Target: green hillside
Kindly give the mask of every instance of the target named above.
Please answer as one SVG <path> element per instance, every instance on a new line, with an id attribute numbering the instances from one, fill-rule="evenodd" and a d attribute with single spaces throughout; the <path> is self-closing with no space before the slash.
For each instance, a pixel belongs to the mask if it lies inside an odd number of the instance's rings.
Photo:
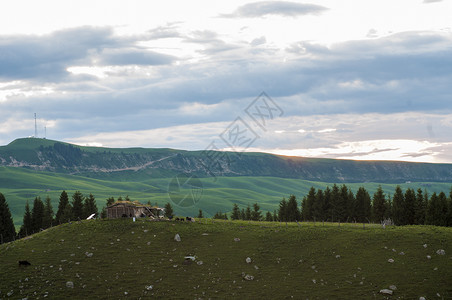
<path id="1" fill-rule="evenodd" d="M 121 219 L 117 220 L 93 220 L 61 225 L 12 243 L 0 245 L 0 298 L 5 299 L 91 299 L 96 298 L 107 299 L 174 298 L 194 299 L 388 299 L 380 290 L 392 288 L 394 293 L 389 299 L 450 299 L 452 295 L 452 228 L 417 226 L 386 228 L 357 226 L 349 224 L 301 225 L 258 222 L 214 222 L 204 219 L 194 223 L 142 220 Z M 18 260 L 28 260 L 32 266 L 18 266 Z M 195 261 L 184 262 L 187 255 L 195 256 Z M 174 240 L 176 232 L 181 238 L 180 243 Z M 251 263 L 245 262 L 249 256 Z"/>

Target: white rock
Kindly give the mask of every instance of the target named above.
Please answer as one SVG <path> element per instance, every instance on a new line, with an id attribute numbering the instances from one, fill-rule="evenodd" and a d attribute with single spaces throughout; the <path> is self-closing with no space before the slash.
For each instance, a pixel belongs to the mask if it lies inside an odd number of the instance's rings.
<path id="1" fill-rule="evenodd" d="M 405 255 L 405 253 L 403 251 L 398 254 L 400 255 Z"/>
<path id="2" fill-rule="evenodd" d="M 390 263 L 394 263 L 394 259 L 390 258 L 392 259 L 388 259 L 389 264 Z"/>
<path id="3" fill-rule="evenodd" d="M 236 242 L 239 242 L 240 240 L 240 238 L 234 238 L 235 243 Z"/>
<path id="4" fill-rule="evenodd" d="M 391 285 L 390 287 L 389 285 L 389 289 L 393 290 L 393 291 L 397 290 L 397 287 L 395 285 Z"/>
<path id="5" fill-rule="evenodd" d="M 393 291 L 389 289 L 384 289 L 380 290 L 381 295 L 382 294 L 391 295 L 393 294 Z"/>
<path id="6" fill-rule="evenodd" d="M 339 255 L 334 256 L 337 258 L 335 259 L 338 259 L 342 256 Z"/>
<path id="7" fill-rule="evenodd" d="M 248 274 L 244 276 L 244 279 L 250 281 L 254 280 L 254 276 Z"/>
<path id="8" fill-rule="evenodd" d="M 445 255 L 445 250 L 441 249 L 440 249 L 435 252 L 439 255 Z"/>
<path id="9" fill-rule="evenodd" d="M 145 286 L 146 290 L 152 290 L 153 289 L 153 285 L 148 285 L 150 286 Z"/>
<path id="10" fill-rule="evenodd" d="M 85 255 L 88 257 L 92 257 L 93 255 L 93 253 L 86 252 Z"/>
<path id="11" fill-rule="evenodd" d="M 312 279 L 312 281 L 315 285 L 316 283 L 316 279 Z"/>
<path id="12" fill-rule="evenodd" d="M 175 241 L 180 242 L 181 240 L 181 239 L 178 233 L 177 233 L 174 238 Z"/>
<path id="13" fill-rule="evenodd" d="M 199 261 L 198 260 L 197 265 L 203 265 L 203 261 Z"/>
<path id="14" fill-rule="evenodd" d="M 250 257 L 247 257 L 246 259 L 246 263 L 248 263 L 248 264 L 252 262 L 250 261 L 252 261 Z"/>
<path id="15" fill-rule="evenodd" d="M 427 259 L 431 259 L 431 256 L 429 255 L 427 255 Z"/>
<path id="16" fill-rule="evenodd" d="M 424 244 L 423 247 L 426 248 L 427 248 L 427 244 Z"/>
<path id="17" fill-rule="evenodd" d="M 74 288 L 74 283 L 72 281 L 68 281 L 67 283 L 66 281 L 66 287 L 69 288 Z"/>
<path id="18" fill-rule="evenodd" d="M 426 298 L 422 296 L 418 298 L 420 299 L 418 300 L 426 300 Z"/>

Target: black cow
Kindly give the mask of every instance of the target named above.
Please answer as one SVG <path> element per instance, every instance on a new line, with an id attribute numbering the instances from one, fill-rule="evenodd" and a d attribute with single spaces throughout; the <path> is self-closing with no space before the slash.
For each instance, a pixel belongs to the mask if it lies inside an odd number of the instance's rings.
<path id="1" fill-rule="evenodd" d="M 31 263 L 25 260 L 21 261 L 18 261 L 20 267 L 21 266 L 27 266 L 31 265 Z"/>

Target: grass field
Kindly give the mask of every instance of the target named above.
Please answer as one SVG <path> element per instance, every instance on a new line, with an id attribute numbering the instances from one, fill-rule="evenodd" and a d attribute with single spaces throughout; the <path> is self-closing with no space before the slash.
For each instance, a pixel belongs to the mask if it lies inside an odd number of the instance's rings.
<path id="1" fill-rule="evenodd" d="M 392 227 L 367 226 L 363 229 L 362 224 L 293 224 L 257 222 L 198 220 L 194 223 L 142 220 L 120 219 L 116 220 L 95 220 L 61 225 L 16 242 L 0 245 L 0 299 L 23 299 L 87 299 L 91 298 L 120 299 L 160 298 L 213 299 L 343 299 L 386 299 L 379 291 L 394 285 L 396 289 L 391 299 L 418 299 L 421 295 L 429 299 L 452 299 L 452 228 L 441 228 L 426 226 Z M 195 255 L 197 260 L 185 265 L 185 255 Z M 19 268 L 17 260 L 27 260 L 33 265 Z M 173 239 L 177 232 L 182 239 L 179 243 Z M 445 255 L 436 254 L 441 249 L 445 251 Z M 251 258 L 251 263 L 246 262 L 247 257 Z"/>
<path id="2" fill-rule="evenodd" d="M 21 226 L 26 200 L 31 204 L 36 196 L 40 196 L 44 200 L 47 195 L 51 197 L 55 213 L 57 209 L 59 197 L 62 191 L 66 190 L 70 196 L 78 189 L 85 195 L 92 193 L 96 198 L 99 209 L 104 206 L 107 198 L 129 195 L 131 199 L 145 203 L 149 200 L 153 204 L 157 203 L 161 206 L 170 201 L 168 194 L 168 188 L 171 178 L 149 178 L 144 176 L 134 181 L 125 181 L 106 179 L 98 179 L 58 173 L 34 171 L 20 168 L 0 167 L 0 192 L 5 195 L 14 219 L 16 226 Z M 301 202 L 302 197 L 307 194 L 311 186 L 324 189 L 328 185 L 332 187 L 332 183 L 317 182 L 295 179 L 271 177 L 243 177 L 236 177 L 200 178 L 203 187 L 202 194 L 194 206 L 186 207 L 175 206 L 175 213 L 186 216 L 197 216 L 199 208 L 203 210 L 205 216 L 213 216 L 217 211 L 228 212 L 232 210 L 233 203 L 237 203 L 241 207 L 258 202 L 263 211 L 272 211 L 277 208 L 281 199 L 294 193 Z M 447 192 L 451 189 L 450 183 L 426 183 L 422 182 L 401 184 L 401 188 L 427 189 L 429 193 L 442 191 Z M 371 194 L 375 192 L 380 183 L 346 183 L 355 193 L 360 186 L 364 186 Z M 393 194 L 396 184 L 380 184 L 387 194 Z M 180 193 L 191 192 L 182 189 Z"/>

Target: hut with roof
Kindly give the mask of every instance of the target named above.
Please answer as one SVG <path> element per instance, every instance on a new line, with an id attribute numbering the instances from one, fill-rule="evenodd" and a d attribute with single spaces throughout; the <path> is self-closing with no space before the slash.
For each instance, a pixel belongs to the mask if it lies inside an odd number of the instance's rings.
<path id="1" fill-rule="evenodd" d="M 126 217 L 137 217 L 135 218 L 144 217 L 149 217 L 156 218 L 164 215 L 164 209 L 157 207 L 143 204 L 137 201 L 117 201 L 106 208 L 107 214 L 107 218 L 112 219 Z"/>

